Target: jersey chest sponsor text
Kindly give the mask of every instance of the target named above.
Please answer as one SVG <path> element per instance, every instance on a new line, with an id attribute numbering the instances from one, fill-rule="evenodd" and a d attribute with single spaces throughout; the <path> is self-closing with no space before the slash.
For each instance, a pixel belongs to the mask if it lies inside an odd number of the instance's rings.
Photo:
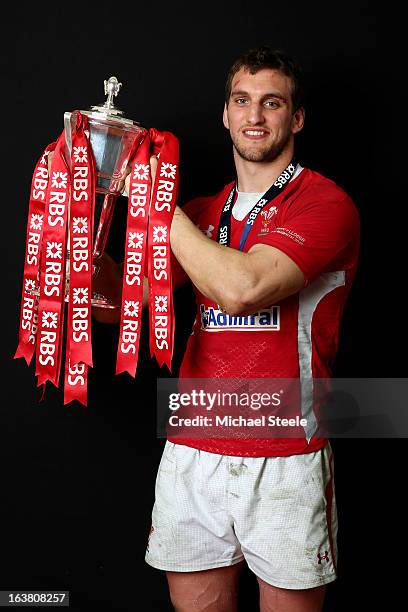
<path id="1" fill-rule="evenodd" d="M 280 331 L 280 306 L 273 305 L 269 308 L 260 310 L 249 315 L 230 315 L 222 312 L 221 310 L 211 307 L 206 308 L 202 303 L 200 306 L 201 329 L 208 331 Z"/>

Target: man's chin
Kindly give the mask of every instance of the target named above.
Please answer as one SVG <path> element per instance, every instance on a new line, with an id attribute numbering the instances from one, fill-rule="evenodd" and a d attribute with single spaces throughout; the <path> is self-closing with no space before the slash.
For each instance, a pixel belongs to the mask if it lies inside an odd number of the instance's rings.
<path id="1" fill-rule="evenodd" d="M 271 161 L 275 159 L 276 155 L 274 151 L 267 150 L 267 151 L 246 149 L 239 148 L 241 149 L 237 149 L 238 155 L 243 159 L 247 161 L 254 162 L 260 162 Z"/>
<path id="2" fill-rule="evenodd" d="M 254 146 L 235 146 L 236 151 L 241 158 L 247 161 L 252 162 L 270 162 L 277 158 L 282 151 L 282 147 L 267 147 L 261 148 Z"/>

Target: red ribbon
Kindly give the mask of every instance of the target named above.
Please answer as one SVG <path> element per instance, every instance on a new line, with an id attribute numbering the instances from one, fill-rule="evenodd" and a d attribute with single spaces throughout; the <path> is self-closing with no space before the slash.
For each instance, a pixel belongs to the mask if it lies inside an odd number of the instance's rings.
<path id="1" fill-rule="evenodd" d="M 133 160 L 130 179 L 124 272 L 123 276 L 121 322 L 116 367 L 116 374 L 126 371 L 132 376 L 136 374 L 142 315 L 142 306 L 146 248 L 146 230 L 148 234 L 148 271 L 150 326 L 150 351 L 155 357 L 160 367 L 164 364 L 171 370 L 174 340 L 174 312 L 171 277 L 170 246 L 170 228 L 176 202 L 179 182 L 178 161 L 178 139 L 169 132 L 159 132 L 152 127 L 146 135 Z M 151 179 L 150 170 L 150 158 L 151 154 L 157 154 L 159 160 L 150 204 Z"/>
<path id="2" fill-rule="evenodd" d="M 26 244 L 20 317 L 19 336 L 19 343 L 14 358 L 23 357 L 29 366 L 35 349 L 38 326 L 38 297 L 36 293 L 39 289 L 39 271 L 46 199 L 49 178 L 48 165 L 48 154 L 55 149 L 56 141 L 47 147 L 35 167 L 31 186 L 27 227 L 26 234 Z"/>
<path id="3" fill-rule="evenodd" d="M 71 199 L 70 203 L 69 264 L 69 294 L 67 344 L 64 403 L 66 404 L 76 399 L 86 405 L 87 382 L 88 366 L 93 366 L 91 335 L 92 286 L 92 258 L 93 228 L 95 193 L 95 164 L 92 150 L 84 130 L 88 128 L 88 118 L 77 112 L 75 129 L 72 135 L 71 164 Z"/>
<path id="4" fill-rule="evenodd" d="M 62 133 L 57 142 L 49 145 L 36 166 L 31 187 L 20 319 L 19 342 L 15 357 L 24 357 L 29 364 L 36 346 L 36 372 L 39 386 L 49 381 L 57 387 L 60 376 L 63 337 L 66 273 L 69 279 L 69 297 L 65 373 L 65 404 L 75 399 L 87 406 L 87 385 L 88 367 L 92 365 L 91 313 L 94 204 L 96 173 L 94 156 L 86 134 L 88 120 L 78 111 L 72 137 L 71 171 L 65 160 L 65 137 Z M 141 321 L 145 262 L 148 253 L 148 269 L 150 320 L 150 348 L 160 367 L 165 363 L 170 370 L 174 340 L 174 319 L 170 259 L 170 228 L 178 193 L 178 139 L 170 133 L 151 129 L 141 133 L 134 146 L 135 154 L 132 162 L 129 192 L 120 328 L 116 373 L 127 371 L 133 378 L 136 373 Z M 150 157 L 154 153 L 159 159 L 153 190 L 151 184 Z M 51 150 L 55 150 L 48 178 L 47 157 Z M 69 272 L 66 268 L 68 220 L 69 224 Z M 39 284 L 39 299 L 30 293 Z"/>
<path id="5" fill-rule="evenodd" d="M 174 312 L 171 271 L 170 229 L 178 194 L 179 176 L 178 162 L 179 158 L 179 147 L 177 138 L 169 132 L 161 132 L 151 129 L 150 134 L 153 144 L 159 148 L 159 158 L 150 209 L 148 239 L 149 249 L 148 272 L 149 288 L 150 340 L 150 354 L 154 355 L 160 367 L 165 364 L 170 371 L 174 344 Z"/>
<path id="6" fill-rule="evenodd" d="M 69 170 L 64 157 L 65 143 L 65 137 L 63 132 L 57 142 L 50 170 L 50 176 L 46 199 L 40 268 L 40 291 L 38 315 L 38 332 L 36 362 L 36 374 L 38 378 L 38 387 L 49 380 L 58 387 L 61 363 L 62 337 L 64 312 L 65 286 L 66 236 L 70 186 L 69 181 Z"/>
<path id="7" fill-rule="evenodd" d="M 122 292 L 120 331 L 118 346 L 116 366 L 116 374 L 127 371 L 133 378 L 136 373 L 142 314 L 142 309 L 147 232 L 151 185 L 150 166 L 150 139 L 148 134 L 144 134 L 143 142 L 136 151 L 131 168 L 128 198 L 128 208 Z"/>

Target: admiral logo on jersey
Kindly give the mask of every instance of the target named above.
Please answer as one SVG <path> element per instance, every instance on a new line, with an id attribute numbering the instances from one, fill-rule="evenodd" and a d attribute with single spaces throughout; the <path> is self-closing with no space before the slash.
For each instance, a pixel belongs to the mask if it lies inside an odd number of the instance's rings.
<path id="1" fill-rule="evenodd" d="M 272 306 L 249 315 L 241 316 L 229 315 L 221 311 L 210 306 L 206 310 L 205 305 L 201 304 L 200 307 L 201 325 L 201 329 L 212 332 L 217 331 L 279 331 L 280 327 L 280 306 Z"/>

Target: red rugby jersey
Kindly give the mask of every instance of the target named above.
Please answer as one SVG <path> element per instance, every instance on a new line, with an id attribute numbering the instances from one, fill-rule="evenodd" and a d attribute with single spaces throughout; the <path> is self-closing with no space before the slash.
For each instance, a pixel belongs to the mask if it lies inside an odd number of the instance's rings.
<path id="1" fill-rule="evenodd" d="M 305 287 L 297 294 L 289 297 L 274 305 L 270 310 L 272 323 L 266 330 L 261 323 L 262 312 L 253 318 L 248 317 L 246 325 L 231 324 L 231 318 L 221 316 L 217 305 L 196 290 L 197 315 L 180 370 L 180 378 L 271 378 L 300 379 L 302 395 L 297 408 L 299 416 L 308 416 L 309 430 L 300 429 L 299 438 L 191 438 L 169 437 L 170 441 L 210 452 L 238 456 L 284 456 L 315 451 L 324 446 L 327 439 L 313 437 L 313 400 L 307 395 L 313 392 L 313 379 L 331 377 L 331 369 L 337 350 L 340 319 L 357 267 L 360 225 L 357 209 L 348 195 L 332 181 L 305 167 L 300 174 L 287 185 L 283 192 L 266 205 L 252 227 L 244 248 L 245 253 L 256 243 L 270 245 L 284 252 L 299 266 L 305 277 Z M 188 203 L 183 209 L 192 221 L 212 239 L 216 240 L 221 210 L 234 183 L 230 183 L 216 196 L 197 198 Z M 232 215 L 230 247 L 237 248 L 246 220 L 238 221 Z"/>

